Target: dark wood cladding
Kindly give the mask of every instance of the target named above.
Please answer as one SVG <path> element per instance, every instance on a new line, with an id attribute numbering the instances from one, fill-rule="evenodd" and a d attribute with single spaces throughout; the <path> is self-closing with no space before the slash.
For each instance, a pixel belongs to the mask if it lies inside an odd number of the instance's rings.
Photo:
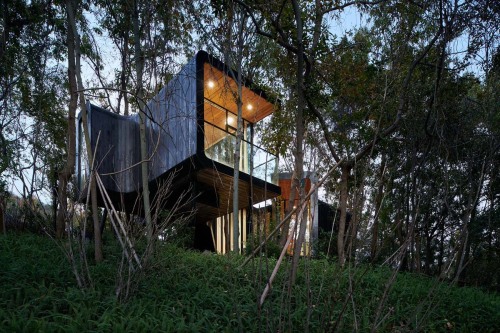
<path id="1" fill-rule="evenodd" d="M 140 180 L 139 167 L 130 167 L 140 161 L 140 154 L 138 116 L 133 116 L 125 117 L 110 112 L 94 105 L 88 104 L 89 113 L 91 144 L 95 158 L 95 164 L 106 188 L 116 192 L 129 192 L 137 190 L 140 186 Z"/>
<path id="2" fill-rule="evenodd" d="M 149 163 L 149 181 L 153 181 L 187 159 L 196 154 L 197 130 L 196 103 L 196 63 L 194 58 L 147 104 L 145 111 L 147 115 L 147 140 Z M 141 187 L 140 166 L 131 167 L 141 161 L 139 128 L 137 115 L 126 117 L 109 112 L 93 105 L 89 105 L 89 111 L 91 122 L 91 129 L 92 147 L 96 148 L 97 138 L 100 132 L 99 142 L 95 155 L 99 173 L 104 174 L 115 173 L 111 175 L 104 175 L 102 179 L 106 188 L 120 193 L 138 191 Z"/>
<path id="3" fill-rule="evenodd" d="M 149 131 L 148 142 L 149 154 L 152 158 L 149 177 L 150 181 L 159 177 L 176 166 L 197 153 L 197 124 L 196 93 L 197 89 L 196 82 L 196 58 L 194 58 L 147 104 L 148 126 Z"/>

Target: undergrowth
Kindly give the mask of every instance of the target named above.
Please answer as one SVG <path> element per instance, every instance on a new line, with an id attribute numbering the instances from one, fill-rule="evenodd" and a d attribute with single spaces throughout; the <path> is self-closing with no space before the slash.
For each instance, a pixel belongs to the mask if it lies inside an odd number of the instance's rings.
<path id="1" fill-rule="evenodd" d="M 114 295 L 119 254 L 109 238 L 105 262 L 99 265 L 91 264 L 93 287 L 85 290 L 78 289 L 62 251 L 48 238 L 27 234 L 11 234 L 0 238 L 0 331 L 7 332 L 243 332 L 288 331 L 292 332 L 355 331 L 365 332 L 373 328 L 375 315 L 392 272 L 386 268 L 363 267 L 342 269 L 326 260 L 303 261 L 291 298 L 287 296 L 287 263 L 279 273 L 269 297 L 260 309 L 257 304 L 275 260 L 261 257 L 239 270 L 243 257 L 210 255 L 189 251 L 167 244 L 161 246 L 152 266 L 145 271 L 131 297 L 125 302 L 119 302 Z M 425 331 L 434 332 L 500 332 L 500 296 L 471 288 L 460 288 L 439 283 L 434 279 L 401 273 L 391 287 L 376 331 L 387 332 Z"/>

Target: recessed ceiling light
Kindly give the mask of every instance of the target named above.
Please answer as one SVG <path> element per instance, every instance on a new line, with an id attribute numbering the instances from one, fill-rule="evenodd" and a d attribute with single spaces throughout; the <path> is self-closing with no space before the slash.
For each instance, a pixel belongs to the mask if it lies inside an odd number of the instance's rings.
<path id="1" fill-rule="evenodd" d="M 234 126 L 234 118 L 230 116 L 228 116 L 227 120 L 227 124 L 232 126 L 233 124 Z"/>
<path id="2" fill-rule="evenodd" d="M 252 110 L 253 108 L 254 107 L 250 104 L 248 104 L 247 107 L 248 110 Z"/>
<path id="3" fill-rule="evenodd" d="M 207 82 L 207 86 L 210 88 L 214 88 L 215 84 L 214 81 L 210 80 Z"/>

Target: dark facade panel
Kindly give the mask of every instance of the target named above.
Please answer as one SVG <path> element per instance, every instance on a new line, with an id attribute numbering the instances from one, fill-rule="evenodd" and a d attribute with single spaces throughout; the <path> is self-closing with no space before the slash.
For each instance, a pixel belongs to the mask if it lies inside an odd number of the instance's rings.
<path id="1" fill-rule="evenodd" d="M 95 164 L 107 189 L 116 192 L 130 192 L 136 190 L 140 180 L 139 167 L 130 168 L 140 161 L 140 148 L 137 143 L 139 142 L 139 128 L 136 116 L 127 117 L 118 115 L 93 105 L 88 104 L 91 140 L 91 144 L 95 157 Z"/>
<path id="2" fill-rule="evenodd" d="M 182 162 L 196 154 L 197 150 L 197 122 L 196 99 L 196 58 L 193 58 L 147 105 L 146 113 L 148 116 L 148 147 L 150 156 L 152 156 L 152 162 L 150 168 L 149 180 L 152 181 Z"/>
<path id="3" fill-rule="evenodd" d="M 148 156 L 151 160 L 149 167 L 149 181 L 153 181 L 184 161 L 197 153 L 196 74 L 196 59 L 192 59 L 146 106 L 147 122 L 147 135 Z M 91 133 L 91 145 L 95 151 L 96 165 L 105 186 L 108 190 L 120 193 L 127 193 L 140 191 L 141 186 L 140 165 L 136 165 L 141 161 L 140 144 L 139 119 L 138 114 L 127 117 L 115 114 L 89 103 L 88 110 Z"/>

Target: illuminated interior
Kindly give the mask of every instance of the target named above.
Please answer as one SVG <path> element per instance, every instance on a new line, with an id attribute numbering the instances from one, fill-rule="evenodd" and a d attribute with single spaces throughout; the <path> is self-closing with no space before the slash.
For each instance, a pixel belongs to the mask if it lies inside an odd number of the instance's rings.
<path id="1" fill-rule="evenodd" d="M 221 71 L 205 62 L 204 67 L 204 142 L 205 155 L 211 159 L 232 167 L 234 166 L 234 153 L 236 142 L 237 119 L 238 107 L 237 102 L 238 92 L 236 82 Z M 242 86 L 242 103 L 243 137 L 240 148 L 240 170 L 248 174 L 252 173 L 259 178 L 275 183 L 277 182 L 277 157 L 254 145 L 252 139 L 253 124 L 270 115 L 274 110 L 274 105 L 247 87 Z"/>
<path id="2" fill-rule="evenodd" d="M 209 64 L 205 62 L 204 67 L 204 80 L 205 84 L 204 91 L 204 95 L 205 101 L 209 101 L 227 110 L 233 114 L 237 115 L 237 105 L 236 101 L 237 95 L 237 85 L 234 80 Z M 250 123 L 254 124 L 269 115 L 274 111 L 274 105 L 248 88 L 243 86 L 242 91 L 242 117 Z M 213 123 L 218 127 L 222 123 Z M 208 106 L 205 103 L 205 108 Z"/>

